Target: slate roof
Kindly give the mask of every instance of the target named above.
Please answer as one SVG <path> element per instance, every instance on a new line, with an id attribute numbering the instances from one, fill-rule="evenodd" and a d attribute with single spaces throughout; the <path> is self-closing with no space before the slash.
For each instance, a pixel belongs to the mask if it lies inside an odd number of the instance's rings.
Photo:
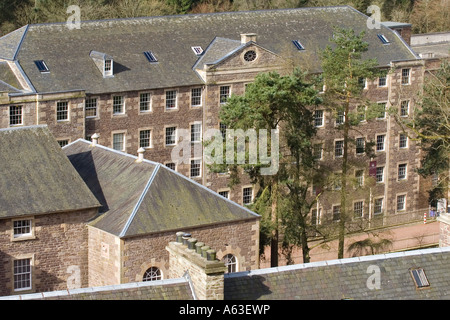
<path id="1" fill-rule="evenodd" d="M 132 236 L 220 223 L 253 219 L 260 219 L 259 215 L 219 195 L 213 191 L 160 164 L 147 160 L 137 163 L 137 157 L 127 154 L 99 145 L 92 147 L 89 141 L 80 139 L 62 148 L 70 161 L 102 205 L 101 214 L 91 225 L 120 237 Z"/>
<path id="2" fill-rule="evenodd" d="M 80 29 L 69 29 L 65 23 L 36 24 L 26 26 L 0 38 L 0 58 L 18 60 L 24 72 L 37 92 L 57 92 L 73 90 L 86 90 L 87 94 L 106 93 L 197 85 L 204 84 L 192 68 L 199 58 L 192 50 L 191 46 L 200 46 L 205 49 L 217 38 L 239 41 L 241 33 L 256 33 L 258 45 L 278 55 L 298 55 L 311 60 L 311 51 L 317 57 L 317 51 L 328 45 L 335 26 L 353 29 L 357 32 L 366 31 L 365 39 L 370 44 L 366 58 L 377 58 L 380 65 L 385 66 L 394 60 L 408 60 L 417 58 L 403 40 L 393 31 L 383 25 L 378 29 L 367 29 L 367 16 L 348 6 L 306 8 L 182 15 L 155 17 L 149 17 L 81 22 Z M 114 77 L 105 79 L 98 71 L 89 54 L 92 50 L 104 53 L 114 58 Z M 44 60 L 50 69 L 50 73 L 39 73 L 33 60 Z M 142 52 L 151 50 L 159 61 L 156 63 L 149 63 Z M 291 40 L 299 40 L 307 50 L 297 52 Z M 390 45 L 382 45 L 377 35 L 382 32 L 390 41 Z M 227 56 L 229 48 L 223 47 L 222 56 Z M 312 70 L 320 71 L 320 65 L 315 65 Z"/>
<path id="3" fill-rule="evenodd" d="M 289 300 L 293 299 L 308 300 L 339 300 L 344 299 L 367 300 L 423 300 L 439 300 L 450 299 L 450 247 L 427 249 L 360 257 L 337 260 L 324 261 L 251 271 L 227 274 L 225 276 L 225 299 L 242 300 Z M 422 289 L 417 289 L 410 273 L 410 268 L 423 268 L 430 286 Z M 378 268 L 380 279 L 379 288 L 369 289 L 368 284 L 373 285 L 374 268 Z"/>
<path id="4" fill-rule="evenodd" d="M 0 300 L 193 300 L 193 296 L 188 281 L 183 277 L 178 279 L 173 279 L 142 282 L 136 282 L 118 285 L 75 289 L 20 295 L 0 297 Z"/>
<path id="5" fill-rule="evenodd" d="M 0 181 L 0 218 L 6 218 L 77 210 L 98 207 L 100 204 L 92 194 L 71 164 L 46 126 L 33 126 L 31 127 L 20 127 L 8 129 L 0 129 L 0 159 L 2 174 Z"/>

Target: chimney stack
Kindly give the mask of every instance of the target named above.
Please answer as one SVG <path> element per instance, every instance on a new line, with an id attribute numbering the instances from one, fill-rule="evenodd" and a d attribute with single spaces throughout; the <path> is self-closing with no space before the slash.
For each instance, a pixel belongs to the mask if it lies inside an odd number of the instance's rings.
<path id="1" fill-rule="evenodd" d="M 255 33 L 243 33 L 245 34 L 241 34 L 241 44 L 244 44 L 250 41 L 252 41 L 256 43 L 257 34 Z"/>
<path id="2" fill-rule="evenodd" d="M 143 161 L 144 159 L 144 155 L 145 149 L 141 147 L 137 150 L 138 154 L 138 159 L 135 161 L 139 163 Z"/>
<path id="3" fill-rule="evenodd" d="M 224 300 L 224 275 L 226 268 L 223 262 L 216 259 L 216 251 L 207 246 L 202 242 L 197 241 L 197 239 L 192 237 L 190 233 L 178 232 L 176 235 L 176 242 L 170 242 L 166 248 L 169 253 L 169 278 L 180 278 L 185 276 L 187 271 L 193 288 L 194 294 L 199 300 Z"/>
<path id="4" fill-rule="evenodd" d="M 96 133 L 94 133 L 91 137 L 92 141 L 91 145 L 92 147 L 97 145 L 98 143 L 99 135 Z"/>

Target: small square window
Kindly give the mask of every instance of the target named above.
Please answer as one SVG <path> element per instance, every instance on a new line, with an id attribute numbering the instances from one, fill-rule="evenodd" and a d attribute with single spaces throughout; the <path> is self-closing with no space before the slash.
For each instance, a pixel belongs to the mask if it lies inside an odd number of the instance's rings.
<path id="1" fill-rule="evenodd" d="M 387 85 L 387 77 L 385 74 L 384 76 L 380 76 L 378 79 L 378 87 L 386 87 Z"/>
<path id="2" fill-rule="evenodd" d="M 18 238 L 26 236 L 31 236 L 32 234 L 32 223 L 31 219 L 26 219 L 28 220 L 15 220 L 13 223 L 13 236 L 14 238 Z"/>
<path id="3" fill-rule="evenodd" d="M 69 140 L 67 139 L 63 139 L 65 140 L 57 140 L 58 144 L 59 142 L 60 147 L 63 147 L 69 144 Z"/>
<path id="4" fill-rule="evenodd" d="M 224 190 L 226 191 L 219 191 L 218 194 L 227 199 L 229 199 L 229 190 Z"/>
<path id="5" fill-rule="evenodd" d="M 65 121 L 69 120 L 69 115 L 68 102 L 57 102 L 56 111 L 57 121 Z"/>

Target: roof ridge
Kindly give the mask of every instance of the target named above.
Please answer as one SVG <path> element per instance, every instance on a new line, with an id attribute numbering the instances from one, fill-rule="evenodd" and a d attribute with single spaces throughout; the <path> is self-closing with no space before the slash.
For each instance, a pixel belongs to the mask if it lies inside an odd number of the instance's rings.
<path id="1" fill-rule="evenodd" d="M 151 185 L 158 171 L 161 166 L 162 165 L 158 163 L 155 167 L 143 191 L 140 196 L 138 201 L 133 209 L 133 210 L 127 220 L 124 227 L 121 232 L 120 231 L 119 238 L 120 238 L 126 235 L 126 233 L 130 225 L 134 219 L 139 208 Z"/>

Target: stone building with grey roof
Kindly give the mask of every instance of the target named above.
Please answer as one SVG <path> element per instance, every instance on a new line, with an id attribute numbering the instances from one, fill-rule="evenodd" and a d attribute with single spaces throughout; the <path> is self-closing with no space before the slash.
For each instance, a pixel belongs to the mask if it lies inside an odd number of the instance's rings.
<path id="1" fill-rule="evenodd" d="M 0 155 L 4 177 L 0 183 L 0 296 L 22 293 L 43 292 L 78 288 L 170 279 L 169 255 L 165 248 L 174 232 L 182 230 L 191 236 L 204 239 L 215 250 L 213 255 L 235 271 L 253 270 L 259 268 L 259 222 L 260 216 L 161 164 L 115 150 L 83 139 L 79 139 L 61 148 L 47 127 L 43 125 L 0 130 Z"/>
<path id="2" fill-rule="evenodd" d="M 370 47 L 363 57 L 377 59 L 380 68 L 389 71 L 388 76 L 365 82 L 365 93 L 371 100 L 389 107 L 398 108 L 399 116 L 412 117 L 416 96 L 422 86 L 426 63 L 408 46 L 409 37 L 402 38 L 398 31 L 409 26 L 394 25 L 396 31 L 383 23 L 377 28 L 368 28 L 368 17 L 348 6 L 327 7 L 185 15 L 92 21 L 82 21 L 79 29 L 70 28 L 64 23 L 56 23 L 28 25 L 0 38 L 0 127 L 47 124 L 62 146 L 82 138 L 90 139 L 95 133 L 100 136 L 98 143 L 136 156 L 139 148 L 144 148 L 146 158 L 163 164 L 231 200 L 243 205 L 251 203 L 256 195 L 255 187 L 245 175 L 241 183 L 230 190 L 227 175 L 210 172 L 204 162 L 201 144 L 202 136 L 208 129 L 221 129 L 219 114 L 221 106 L 231 94 L 242 94 L 258 73 L 272 71 L 289 72 L 294 64 L 313 74 L 321 73 L 319 51 L 329 45 L 334 26 L 366 32 L 364 39 Z M 411 215 L 413 220 L 422 219 L 423 211 L 429 207 L 425 181 L 414 172 L 420 164 L 421 153 L 415 142 L 404 134 L 391 115 L 387 113 L 375 120 L 365 123 L 364 128 L 353 137 L 362 143 L 369 140 L 378 142 L 374 166 L 376 183 L 372 189 L 356 190 L 351 208 L 357 216 L 371 219 L 378 216 L 377 224 L 382 224 L 394 216 Z M 339 160 L 340 136 L 335 130 L 337 117 L 320 106 L 315 112 L 318 131 L 316 145 L 320 162 L 333 163 Z M 339 210 L 339 196 L 337 190 L 325 190 L 315 213 L 311 213 L 317 223 L 332 219 Z M 354 177 L 363 181 L 369 176 L 370 158 L 353 145 L 350 152 L 365 165 L 353 172 Z M 180 145 L 183 131 L 192 144 L 192 152 L 186 161 L 178 163 L 171 153 Z"/>

